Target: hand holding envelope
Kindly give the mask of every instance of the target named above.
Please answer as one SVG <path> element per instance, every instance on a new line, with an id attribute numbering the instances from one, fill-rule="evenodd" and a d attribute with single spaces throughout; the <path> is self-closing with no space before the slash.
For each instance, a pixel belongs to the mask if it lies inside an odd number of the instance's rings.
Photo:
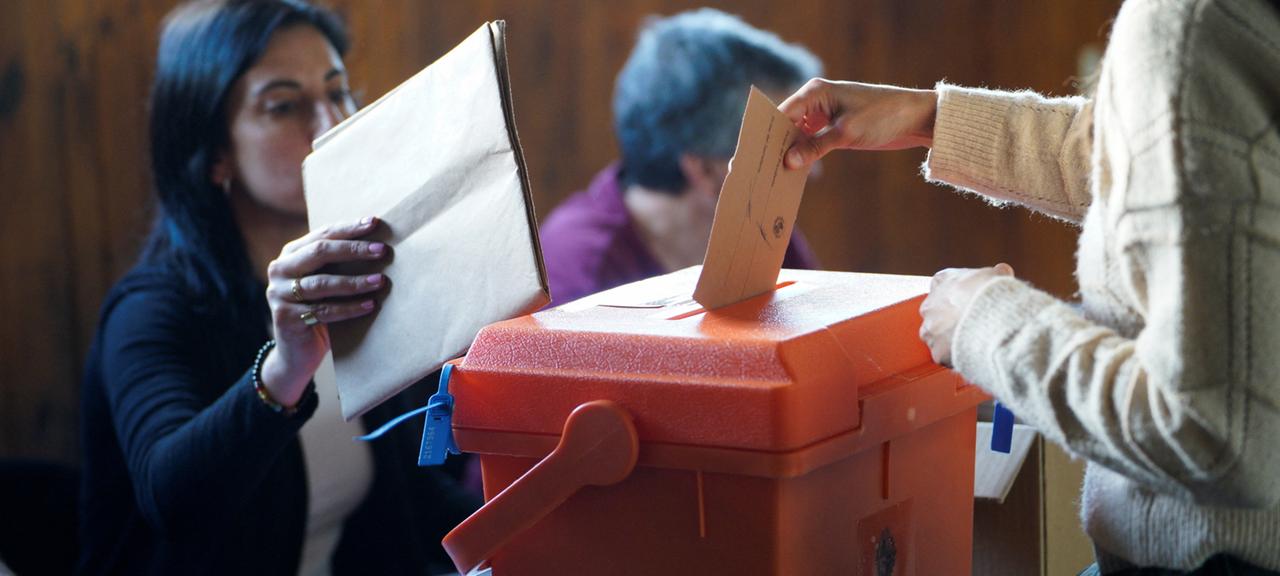
<path id="1" fill-rule="evenodd" d="M 318 139 L 303 167 L 310 223 L 314 229 L 358 215 L 373 214 L 385 225 L 372 238 L 390 245 L 393 255 L 382 270 L 391 282 L 375 315 L 329 327 L 342 415 L 349 421 L 438 369 L 446 361 L 464 353 L 481 326 L 535 310 L 549 301 L 526 170 L 511 111 L 502 22 L 484 25 L 445 56 Z M 785 170 L 781 159 L 799 131 L 759 90 L 752 88 L 735 156 L 721 194 L 707 254 L 694 296 L 708 310 L 773 290 L 792 231 L 808 170 Z M 347 273 L 380 271 L 360 268 L 341 271 Z"/>
<path id="2" fill-rule="evenodd" d="M 383 271 L 391 282 L 376 314 L 329 327 L 342 416 L 349 421 L 438 369 L 444 362 L 462 354 L 482 326 L 535 310 L 549 301 L 524 161 L 512 117 L 508 86 L 503 22 L 486 24 L 443 57 L 318 139 L 303 168 L 310 224 L 313 229 L 361 215 L 376 215 L 384 225 L 372 238 L 387 243 L 392 253 L 384 268 L 342 270 L 347 273 Z"/>

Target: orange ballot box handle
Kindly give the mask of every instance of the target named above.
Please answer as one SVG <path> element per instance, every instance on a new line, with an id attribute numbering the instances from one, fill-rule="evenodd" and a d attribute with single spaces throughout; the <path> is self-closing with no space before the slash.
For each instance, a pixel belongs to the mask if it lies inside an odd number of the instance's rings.
<path id="1" fill-rule="evenodd" d="M 534 525 L 586 485 L 606 486 L 620 482 L 629 476 L 638 459 L 638 437 L 630 415 L 616 403 L 606 400 L 596 400 L 579 405 L 568 417 L 559 444 L 550 454 L 460 524 L 443 539 L 442 544 L 460 573 L 467 574 L 487 561 L 511 539 Z"/>

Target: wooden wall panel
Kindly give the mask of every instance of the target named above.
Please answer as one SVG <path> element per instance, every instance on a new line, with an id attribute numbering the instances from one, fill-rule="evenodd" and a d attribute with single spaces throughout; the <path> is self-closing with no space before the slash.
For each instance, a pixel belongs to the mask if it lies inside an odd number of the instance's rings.
<path id="1" fill-rule="evenodd" d="M 159 22 L 174 2 L 129 0 L 7 0 L 0 7 L 0 335 L 0 456 L 39 456 L 75 461 L 79 377 L 102 295 L 133 261 L 151 215 L 145 157 L 145 104 Z M 440 55 L 487 19 L 507 19 L 517 120 L 529 162 L 538 213 L 542 216 L 615 157 L 609 105 L 614 76 L 628 53 L 639 22 L 648 14 L 667 14 L 698 5 L 686 0 L 488 0 L 467 2 L 406 0 L 337 0 L 330 3 L 348 19 L 355 43 L 348 59 L 355 85 L 369 102 Z M 710 3 L 809 47 L 825 61 L 828 77 L 928 87 L 938 80 L 1070 94 L 1082 46 L 1099 46 L 1119 0 L 1052 2 L 1025 0 L 803 0 L 786 3 L 748 0 Z M 822 176 L 810 184 L 799 221 L 827 268 L 929 275 L 940 267 L 986 265 L 1005 259 L 1034 283 L 1065 297 L 1075 291 L 1071 273 L 1075 230 L 1020 210 L 1000 210 L 923 183 L 917 174 L 923 151 L 838 155 L 825 162 Z"/>

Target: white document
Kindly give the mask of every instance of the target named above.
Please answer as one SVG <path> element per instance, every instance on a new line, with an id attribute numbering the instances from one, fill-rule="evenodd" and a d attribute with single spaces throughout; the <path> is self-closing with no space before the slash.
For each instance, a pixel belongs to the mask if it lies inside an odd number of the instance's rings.
<path id="1" fill-rule="evenodd" d="M 392 252 L 387 262 L 344 265 L 337 273 L 385 272 L 389 282 L 374 313 L 364 318 L 329 325 L 343 417 L 349 421 L 440 368 L 443 363 L 464 353 L 482 326 L 537 310 L 549 301 L 527 175 L 511 112 L 502 21 L 484 25 L 446 55 L 318 139 L 303 168 L 311 229 L 374 215 L 384 222 L 371 239 L 387 242 Z"/>

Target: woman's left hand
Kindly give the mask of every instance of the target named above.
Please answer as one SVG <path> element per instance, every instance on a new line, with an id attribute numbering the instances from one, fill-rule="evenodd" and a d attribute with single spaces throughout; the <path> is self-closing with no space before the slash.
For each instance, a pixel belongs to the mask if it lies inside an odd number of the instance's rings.
<path id="1" fill-rule="evenodd" d="M 1012 267 L 1003 262 L 993 267 L 970 269 L 945 269 L 934 275 L 929 294 L 919 307 L 923 321 L 918 335 L 929 348 L 933 359 L 938 364 L 951 366 L 952 342 L 959 321 L 980 289 L 997 277 L 1015 275 Z"/>

